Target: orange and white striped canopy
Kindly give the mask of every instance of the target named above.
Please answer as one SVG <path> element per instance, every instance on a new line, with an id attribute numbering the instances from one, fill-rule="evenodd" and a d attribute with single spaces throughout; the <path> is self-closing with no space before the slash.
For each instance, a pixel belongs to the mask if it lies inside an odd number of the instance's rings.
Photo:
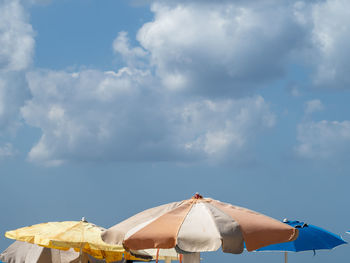
<path id="1" fill-rule="evenodd" d="M 197 193 L 192 199 L 167 204 L 146 210 L 110 228 L 106 231 L 102 233 L 102 239 L 108 243 L 118 245 L 123 244 L 126 249 L 131 250 L 140 250 L 153 248 L 164 249 L 175 248 L 180 252 L 195 252 L 214 251 L 222 247 L 223 252 L 238 254 L 242 253 L 244 248 L 244 242 L 248 251 L 252 251 L 271 244 L 286 242 L 291 241 L 296 239 L 298 235 L 298 230 L 272 218 L 248 209 L 232 205 L 208 198 L 204 198 Z"/>

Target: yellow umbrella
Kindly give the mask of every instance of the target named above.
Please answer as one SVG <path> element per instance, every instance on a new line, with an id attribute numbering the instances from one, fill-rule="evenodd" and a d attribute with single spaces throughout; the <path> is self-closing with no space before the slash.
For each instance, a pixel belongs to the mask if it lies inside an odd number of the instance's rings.
<path id="1" fill-rule="evenodd" d="M 119 245 L 111 245 L 104 242 L 101 238 L 101 234 L 105 229 L 88 222 L 84 218 L 80 221 L 75 221 L 53 222 L 43 223 L 21 228 L 6 232 L 5 235 L 8 238 L 35 244 L 45 247 L 66 250 L 73 248 L 82 255 L 82 252 L 87 253 L 98 259 L 104 259 L 108 262 L 118 261 L 124 258 L 137 260 L 130 255 L 124 255 L 125 251 L 123 247 Z"/>

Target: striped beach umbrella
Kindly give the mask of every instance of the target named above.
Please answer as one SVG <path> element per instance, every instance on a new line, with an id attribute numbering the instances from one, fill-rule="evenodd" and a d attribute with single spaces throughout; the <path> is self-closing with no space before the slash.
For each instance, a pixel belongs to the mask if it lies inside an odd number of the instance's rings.
<path id="1" fill-rule="evenodd" d="M 197 193 L 192 199 L 167 204 L 146 210 L 114 226 L 102 233 L 102 239 L 107 243 L 117 245 L 123 244 L 126 249 L 134 251 L 153 248 L 158 249 L 164 249 L 175 248 L 178 252 L 183 255 L 184 262 L 199 262 L 199 252 L 210 251 L 215 251 L 222 247 L 223 252 L 237 254 L 242 253 L 244 248 L 244 242 L 248 251 L 252 251 L 265 246 L 272 244 L 295 240 L 298 234 L 298 230 L 290 226 L 264 215 L 248 209 L 221 202 L 210 198 L 204 198 Z"/>

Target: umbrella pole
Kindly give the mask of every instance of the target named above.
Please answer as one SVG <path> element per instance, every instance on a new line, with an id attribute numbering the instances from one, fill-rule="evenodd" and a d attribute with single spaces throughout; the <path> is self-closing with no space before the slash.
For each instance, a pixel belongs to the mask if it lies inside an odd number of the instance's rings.
<path id="1" fill-rule="evenodd" d="M 82 248 L 80 248 L 79 253 L 79 259 L 80 263 L 82 263 L 83 262 L 82 257 Z"/>
<path id="2" fill-rule="evenodd" d="M 285 263 L 288 263 L 288 253 L 286 252 L 284 252 L 284 255 Z"/>
<path id="3" fill-rule="evenodd" d="M 183 263 L 200 263 L 200 253 L 196 252 L 194 253 L 183 254 Z"/>
<path id="4" fill-rule="evenodd" d="M 156 258 L 156 263 L 158 263 L 159 255 L 159 249 L 157 249 Z"/>

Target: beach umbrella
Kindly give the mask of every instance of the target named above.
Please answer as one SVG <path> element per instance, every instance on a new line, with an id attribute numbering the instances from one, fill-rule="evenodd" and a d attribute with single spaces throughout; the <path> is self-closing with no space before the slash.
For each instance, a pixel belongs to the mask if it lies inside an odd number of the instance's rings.
<path id="1" fill-rule="evenodd" d="M 7 263 L 73 263 L 79 261 L 79 253 L 71 249 L 66 251 L 54 249 L 43 247 L 33 244 L 19 241 L 15 241 L 4 251 L 0 255 L 0 261 Z M 83 256 L 83 263 L 101 263 L 105 261 L 99 260 L 91 257 L 84 253 Z"/>
<path id="2" fill-rule="evenodd" d="M 8 238 L 26 242 L 50 248 L 65 250 L 72 248 L 79 252 L 82 257 L 83 253 L 84 252 L 89 254 L 96 258 L 100 259 L 104 258 L 109 262 L 121 260 L 125 251 L 123 247 L 119 245 L 111 245 L 104 242 L 101 238 L 101 234 L 105 229 L 88 222 L 84 218 L 80 221 L 75 221 L 53 222 L 43 223 L 21 228 L 6 232 L 5 235 Z"/>
<path id="3" fill-rule="evenodd" d="M 340 245 L 347 243 L 340 236 L 330 232 L 322 228 L 299 221 L 288 221 L 286 218 L 282 221 L 287 225 L 291 226 L 299 230 L 299 235 L 297 239 L 291 242 L 287 242 L 283 243 L 270 245 L 259 249 L 256 251 L 276 251 L 285 252 L 285 263 L 288 259 L 287 256 L 287 252 L 313 251 L 325 249 L 332 249 Z"/>
<path id="4" fill-rule="evenodd" d="M 146 210 L 110 228 L 102 234 L 102 239 L 107 243 L 118 245 L 123 244 L 125 248 L 132 251 L 146 249 L 166 249 L 175 248 L 179 254 L 183 254 L 184 263 L 189 262 L 199 262 L 199 252 L 210 251 L 214 251 L 222 247 L 223 252 L 230 253 L 239 254 L 243 252 L 245 242 L 248 252 L 267 245 L 294 240 L 297 236 L 299 230 L 266 216 L 248 209 L 232 205 L 208 198 L 204 198 L 197 193 L 192 199 L 167 204 Z"/>

